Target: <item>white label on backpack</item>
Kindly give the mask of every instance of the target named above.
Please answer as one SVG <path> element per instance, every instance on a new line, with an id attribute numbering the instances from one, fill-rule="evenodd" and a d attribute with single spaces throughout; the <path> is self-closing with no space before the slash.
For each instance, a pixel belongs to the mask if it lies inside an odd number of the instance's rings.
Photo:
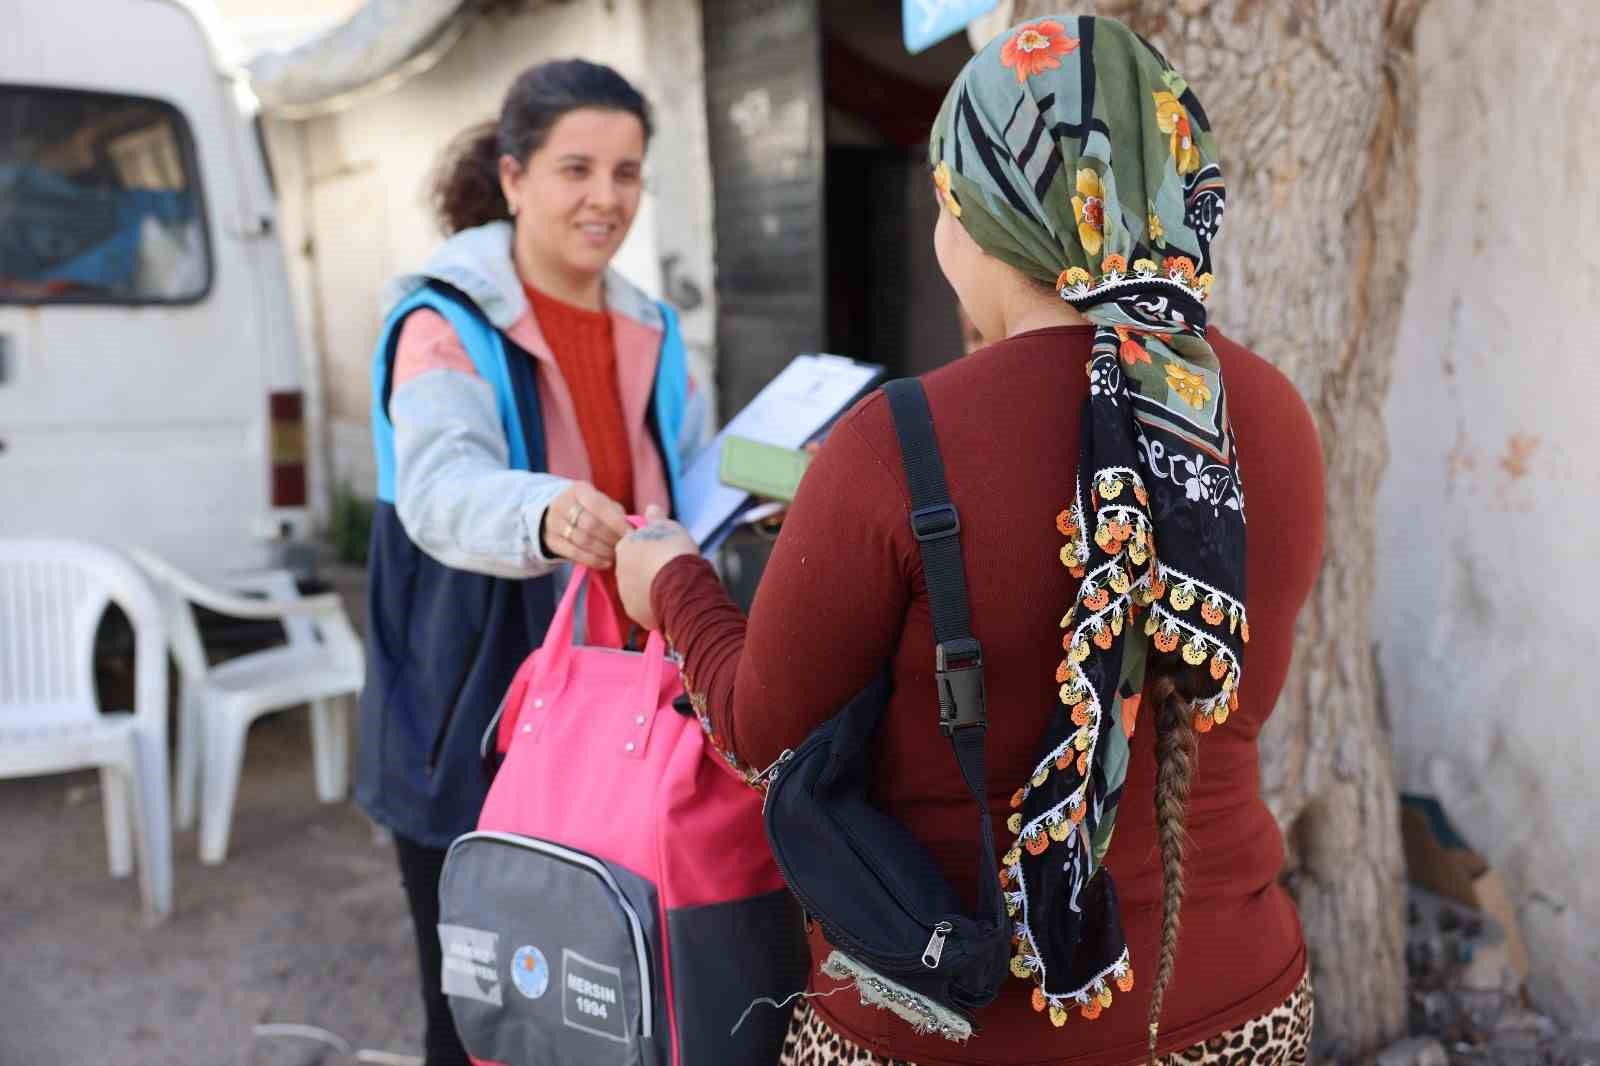
<path id="1" fill-rule="evenodd" d="M 594 962 L 568 949 L 563 949 L 563 1022 L 568 1027 L 622 1043 L 630 1043 L 620 969 Z"/>
<path id="2" fill-rule="evenodd" d="M 498 958 L 498 934 L 465 926 L 440 923 L 438 927 L 442 957 L 441 983 L 443 994 L 476 1000 L 498 1007 L 504 1005 Z"/>

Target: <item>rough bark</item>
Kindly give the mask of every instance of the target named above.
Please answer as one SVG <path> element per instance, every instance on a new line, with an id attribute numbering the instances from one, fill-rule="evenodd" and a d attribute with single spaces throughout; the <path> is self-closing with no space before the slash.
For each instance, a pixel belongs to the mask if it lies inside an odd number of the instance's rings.
<path id="1" fill-rule="evenodd" d="M 1374 668 L 1369 619 L 1374 577 L 1375 493 L 1386 458 L 1382 416 L 1407 269 L 1405 258 L 1415 213 L 1413 28 L 1423 0 L 1101 0 L 1095 11 L 1124 19 L 1153 42 L 1195 84 L 1217 132 L 1228 189 L 1227 214 L 1218 245 L 1212 321 L 1283 368 L 1302 390 L 1316 415 L 1326 457 L 1328 494 L 1327 548 L 1323 574 L 1300 622 L 1294 671 L 1263 739 L 1263 788 L 1290 844 L 1286 880 L 1298 900 L 1313 958 L 1319 1058 L 1347 1062 L 1370 1055 L 1404 1030 L 1403 868 L 1389 739 Z M 1060 10 L 1057 0 L 1016 0 L 1012 21 Z"/>

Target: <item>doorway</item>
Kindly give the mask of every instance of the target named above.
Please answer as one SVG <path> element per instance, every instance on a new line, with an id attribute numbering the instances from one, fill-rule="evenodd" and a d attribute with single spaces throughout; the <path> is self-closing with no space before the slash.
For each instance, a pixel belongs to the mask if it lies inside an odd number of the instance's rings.
<path id="1" fill-rule="evenodd" d="M 798 353 L 825 351 L 883 364 L 891 376 L 926 372 L 963 353 L 964 344 L 956 303 L 933 258 L 931 234 L 938 213 L 926 165 L 926 139 L 946 89 L 972 55 L 964 33 L 913 56 L 903 46 L 899 4 L 851 0 L 703 0 L 706 102 L 715 196 L 718 382 L 722 420 L 737 412 Z"/>
<path id="2" fill-rule="evenodd" d="M 946 89 L 972 54 L 963 33 L 913 57 L 904 51 L 899 5 L 877 0 L 703 0 L 707 121 L 713 179 L 718 307 L 717 370 L 720 421 L 727 422 L 797 354 L 824 351 L 884 365 L 890 378 L 931 371 L 966 350 L 956 302 L 935 261 L 931 237 L 938 210 L 926 164 L 928 134 Z M 737 604 L 748 610 L 771 549 L 771 540 L 747 529 L 730 538 L 720 555 L 725 583 Z"/>
<path id="3" fill-rule="evenodd" d="M 822 58 L 825 111 L 827 342 L 833 352 L 884 364 L 890 377 L 925 373 L 962 354 L 964 346 L 955 298 L 938 267 L 931 244 L 938 209 L 926 163 L 928 135 L 948 87 L 973 54 L 963 33 L 913 57 L 904 50 L 899 5 L 854 3 L 850 0 L 823 0 L 821 7 Z"/>

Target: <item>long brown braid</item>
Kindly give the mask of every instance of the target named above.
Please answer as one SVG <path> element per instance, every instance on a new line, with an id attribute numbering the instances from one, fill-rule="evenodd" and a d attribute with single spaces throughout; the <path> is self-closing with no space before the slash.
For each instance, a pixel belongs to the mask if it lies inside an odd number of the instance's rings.
<path id="1" fill-rule="evenodd" d="M 1185 890 L 1183 872 L 1188 803 L 1197 754 L 1197 733 L 1192 722 L 1193 712 L 1191 701 L 1184 695 L 1186 676 L 1169 672 L 1170 668 L 1154 674 L 1146 685 L 1145 699 L 1151 701 L 1155 727 L 1156 783 L 1154 792 L 1157 831 L 1163 874 L 1163 923 L 1158 968 L 1151 990 L 1149 1014 L 1149 1065 L 1156 1066 L 1156 1048 L 1165 994 L 1175 968 L 1181 921 L 1181 908 Z"/>

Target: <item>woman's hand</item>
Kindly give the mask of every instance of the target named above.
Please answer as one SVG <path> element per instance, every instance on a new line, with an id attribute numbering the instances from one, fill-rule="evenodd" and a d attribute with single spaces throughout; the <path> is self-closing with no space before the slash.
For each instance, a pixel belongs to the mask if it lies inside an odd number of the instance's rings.
<path id="1" fill-rule="evenodd" d="M 612 567 L 617 542 L 632 531 L 623 507 L 587 482 L 575 482 L 546 508 L 539 534 L 546 554 L 559 557 L 594 569 L 604 570 Z"/>
<path id="2" fill-rule="evenodd" d="M 698 545 L 683 526 L 664 517 L 660 508 L 653 505 L 645 511 L 649 524 L 626 535 L 616 546 L 617 580 L 623 608 L 634 621 L 647 630 L 659 629 L 659 621 L 651 607 L 651 587 L 660 570 L 674 559 L 684 555 L 698 555 Z"/>

